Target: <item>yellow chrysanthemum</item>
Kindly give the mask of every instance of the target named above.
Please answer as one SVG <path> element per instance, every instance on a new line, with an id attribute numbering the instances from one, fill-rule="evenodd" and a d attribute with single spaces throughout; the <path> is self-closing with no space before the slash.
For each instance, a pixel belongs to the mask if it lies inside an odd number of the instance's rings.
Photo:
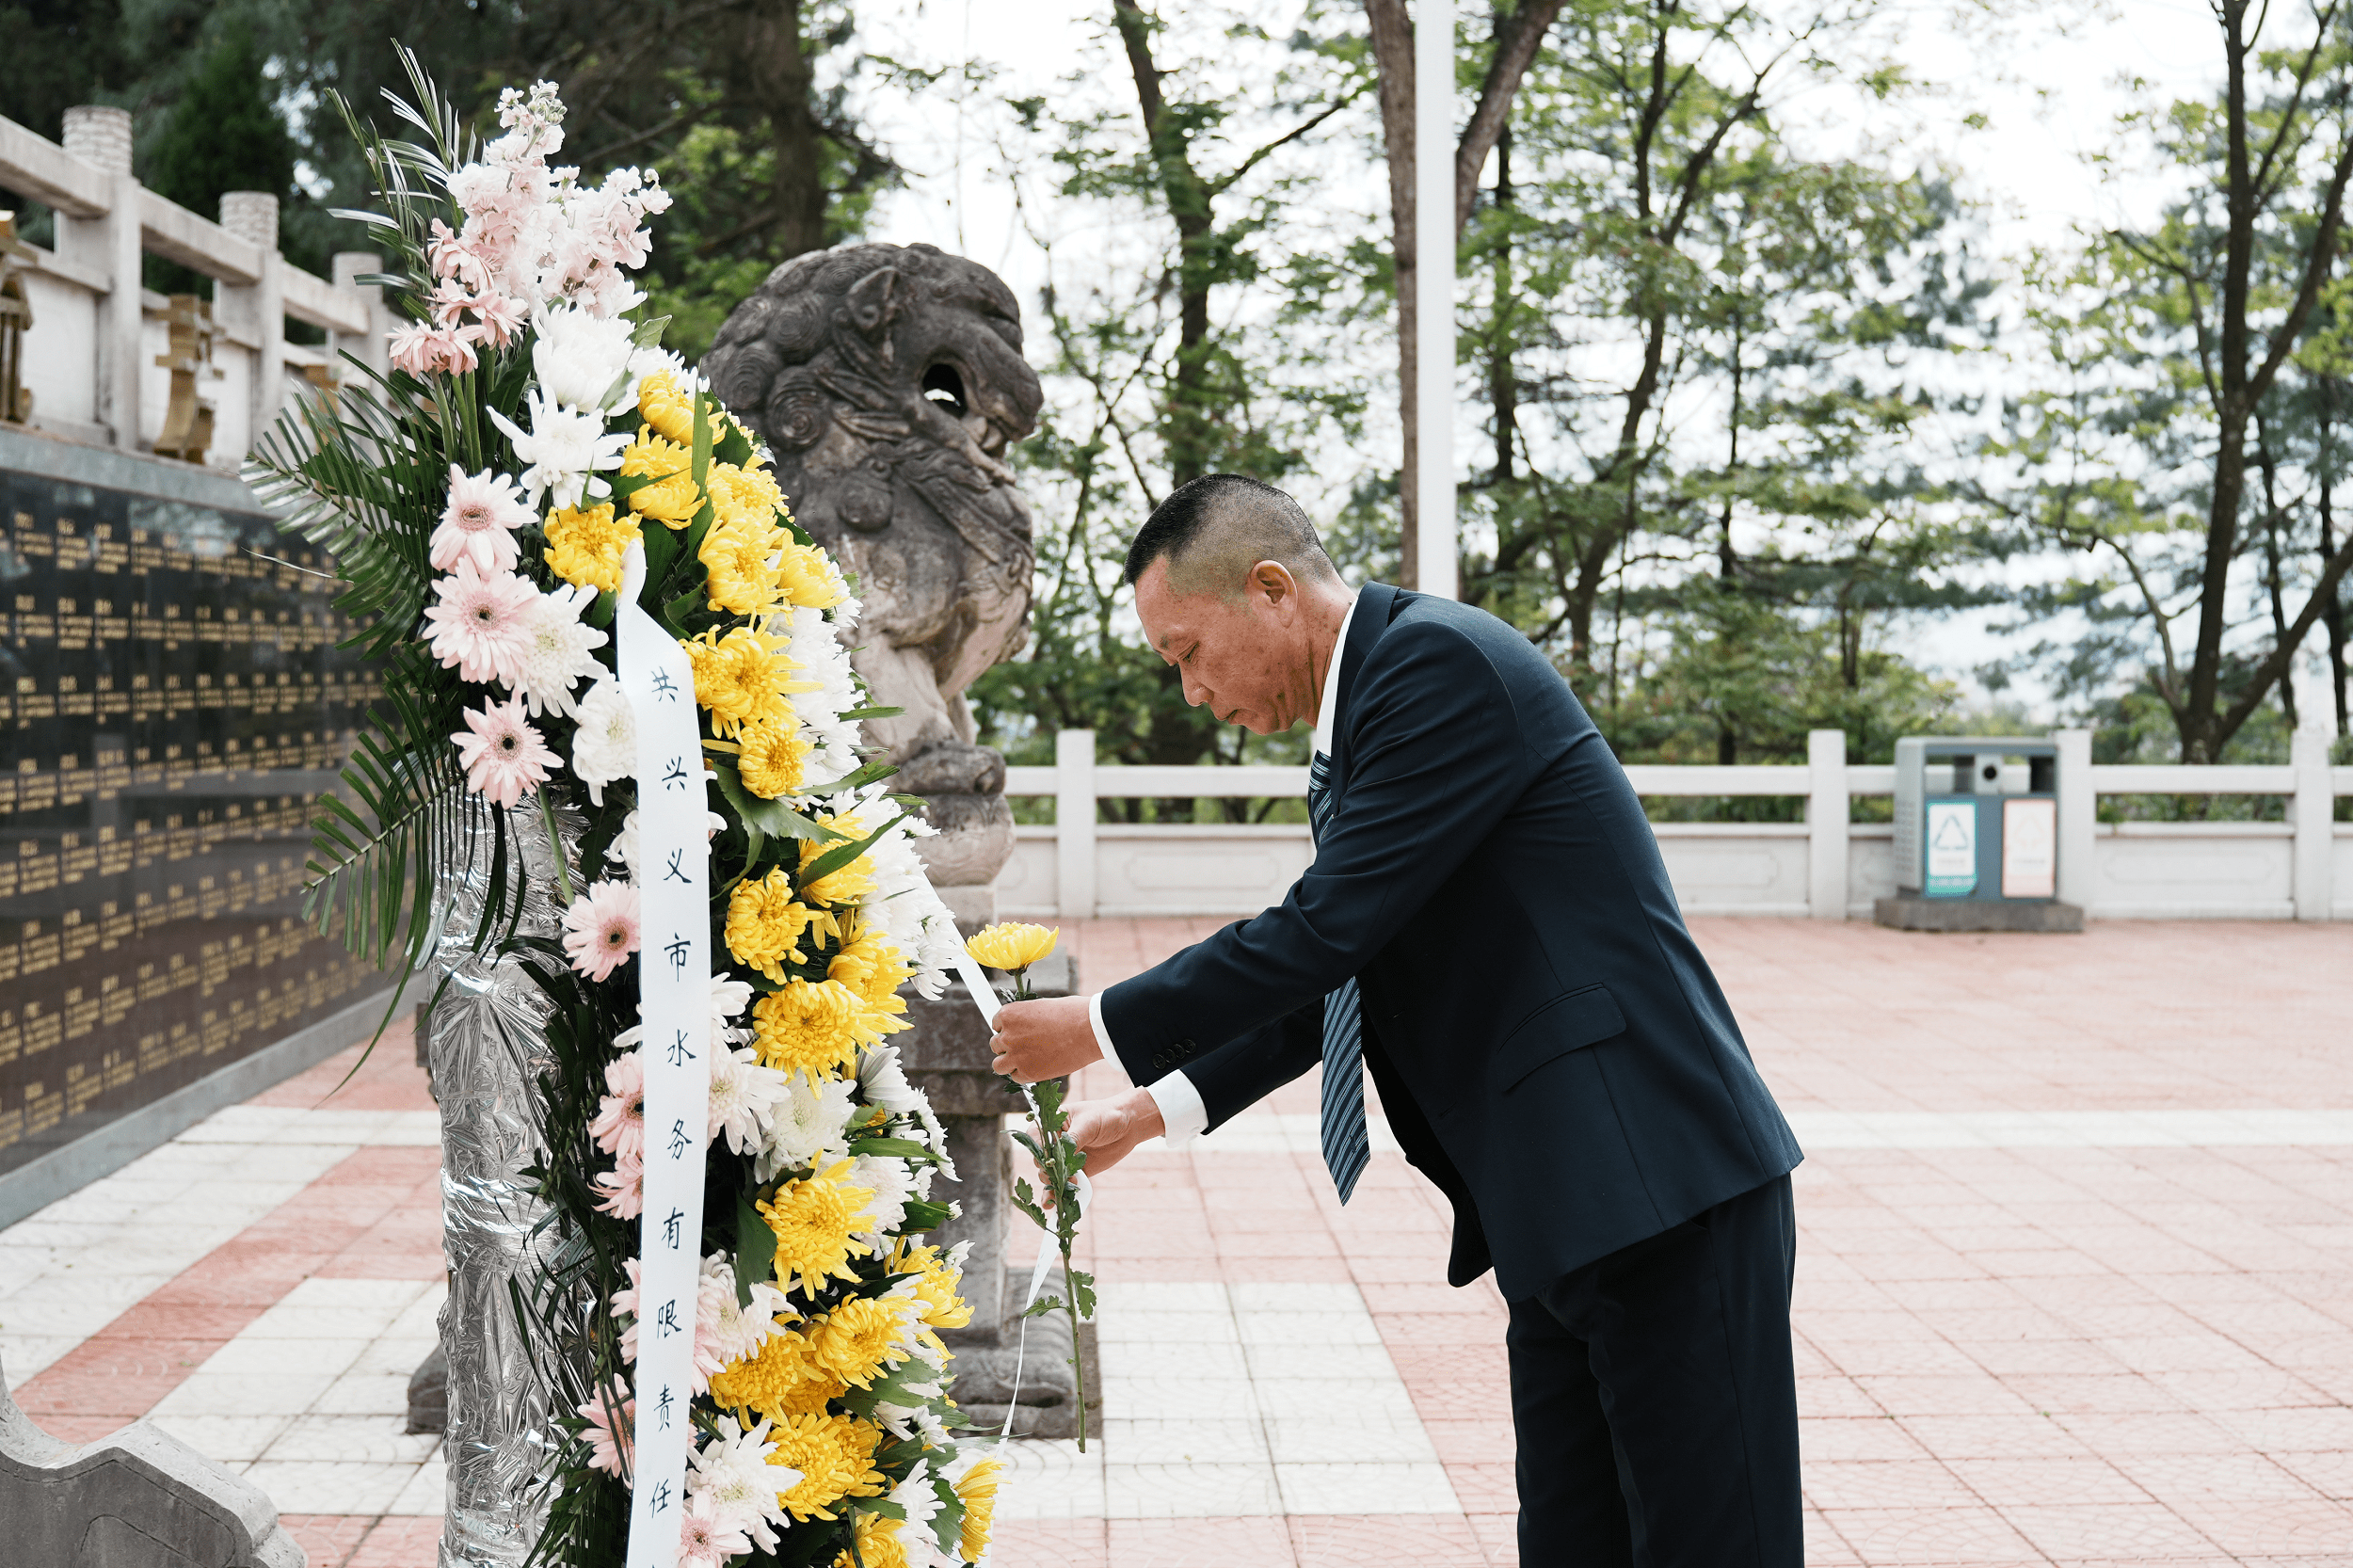
<path id="1" fill-rule="evenodd" d="M 958 1295 L 962 1271 L 949 1262 L 936 1245 L 915 1245 L 902 1239 L 888 1263 L 891 1273 L 915 1275 L 915 1298 L 922 1306 L 922 1323 L 933 1330 L 968 1327 L 972 1318 L 972 1305 Z"/>
<path id="2" fill-rule="evenodd" d="M 640 530 L 633 517 L 616 517 L 614 505 L 608 503 L 580 509 L 552 510 L 544 525 L 548 545 L 544 557 L 552 571 L 569 584 L 617 593 L 622 582 L 623 564 L 629 545 L 640 539 Z"/>
<path id="3" fill-rule="evenodd" d="M 723 1407 L 744 1407 L 777 1421 L 792 1416 L 823 1412 L 828 1403 L 845 1394 L 849 1384 L 810 1363 L 808 1338 L 794 1329 L 766 1338 L 756 1353 L 728 1365 L 712 1378 L 712 1398 Z"/>
<path id="4" fill-rule="evenodd" d="M 821 549 L 789 542 L 784 548 L 777 568 L 780 596 L 792 604 L 823 610 L 840 603 L 846 597 L 846 589 L 838 570 Z"/>
<path id="5" fill-rule="evenodd" d="M 966 941 L 967 950 L 980 964 L 1009 972 L 1019 972 L 1052 953 L 1058 938 L 1058 929 L 1032 924 L 1000 922 L 986 927 Z"/>
<path id="6" fill-rule="evenodd" d="M 873 889 L 875 869 L 870 856 L 862 854 L 815 880 L 801 883 L 801 896 L 808 903 L 831 905 L 855 905 Z M 868 830 L 858 813 L 819 816 L 814 820 L 842 836 L 828 840 L 804 840 L 800 841 L 800 864 L 803 870 L 844 845 L 865 837 Z"/>
<path id="7" fill-rule="evenodd" d="M 855 990 L 863 1005 L 858 1022 L 864 1043 L 910 1027 L 898 1019 L 907 1009 L 897 988 L 916 971 L 891 944 L 872 928 L 855 928 L 856 934 L 828 963 L 828 979 Z"/>
<path id="8" fill-rule="evenodd" d="M 743 880 L 731 892 L 723 936 L 730 953 L 780 985 L 787 981 L 781 967 L 787 960 L 799 961 L 802 936 L 815 927 L 819 936 L 837 935 L 838 927 L 830 913 L 807 908 L 794 900 L 789 878 L 780 867 L 761 878 Z"/>
<path id="9" fill-rule="evenodd" d="M 784 498 L 773 476 L 763 470 L 716 462 L 708 471 L 707 485 L 718 519 L 775 527 L 776 512 L 782 507 Z"/>
<path id="10" fill-rule="evenodd" d="M 831 980 L 818 984 L 796 979 L 785 983 L 782 989 L 760 998 L 754 1005 L 755 1044 L 763 1064 L 785 1072 L 807 1071 L 814 1078 L 837 1077 L 855 1061 L 861 1035 L 861 1018 L 866 1009 L 862 999 L 853 988 Z"/>
<path id="11" fill-rule="evenodd" d="M 693 411 L 690 400 L 679 388 L 674 371 L 663 370 L 641 378 L 637 390 L 638 408 L 647 424 L 667 440 L 682 447 L 691 448 L 693 438 Z"/>
<path id="12" fill-rule="evenodd" d="M 779 1504 L 797 1520 L 836 1518 L 831 1507 L 845 1497 L 881 1496 L 887 1489 L 886 1480 L 873 1466 L 872 1456 L 880 1435 L 879 1430 L 843 1414 L 792 1416 L 777 1422 L 769 1436 L 775 1447 L 766 1463 L 801 1472 L 802 1480 L 779 1496 Z"/>
<path id="13" fill-rule="evenodd" d="M 682 644 L 694 669 L 696 702 L 711 712 L 714 734 L 728 739 L 749 725 L 763 722 L 782 724 L 794 720 L 789 699 L 792 694 L 818 689 L 818 682 L 793 680 L 800 664 L 750 628 L 737 627 L 722 636 L 716 628 Z"/>
<path id="14" fill-rule="evenodd" d="M 906 1359 L 908 1352 L 900 1340 L 904 1320 L 902 1308 L 894 1304 L 863 1297 L 848 1299 L 808 1325 L 807 1357 L 810 1365 L 858 1388 L 870 1388 L 876 1377 Z"/>
<path id="15" fill-rule="evenodd" d="M 856 1557 L 847 1546 L 834 1560 L 833 1568 L 908 1568 L 909 1560 L 901 1534 L 904 1521 L 878 1512 L 861 1512 L 856 1514 L 854 1531 L 856 1546 Z"/>
<path id="16" fill-rule="evenodd" d="M 846 1158 L 805 1178 L 785 1182 L 773 1201 L 756 1205 L 776 1239 L 775 1278 L 784 1288 L 812 1297 L 830 1278 L 855 1278 L 850 1258 L 872 1255 L 872 1245 L 855 1239 L 855 1232 L 873 1228 L 870 1207 L 875 1192 L 851 1184 L 847 1177 L 855 1163 Z"/>
<path id="17" fill-rule="evenodd" d="M 739 762 L 741 778 L 746 790 L 758 796 L 774 799 L 787 795 L 805 782 L 805 763 L 813 747 L 801 734 L 797 723 L 756 723 L 741 731 Z"/>
<path id="18" fill-rule="evenodd" d="M 637 488 L 626 498 L 629 507 L 642 516 L 657 519 L 674 531 L 683 530 L 702 505 L 702 495 L 692 478 L 692 455 L 690 449 L 667 440 L 642 425 L 638 437 L 623 452 L 619 472 L 623 477 L 658 476 L 656 482 Z"/>
<path id="19" fill-rule="evenodd" d="M 724 517 L 708 531 L 697 553 L 707 571 L 706 590 L 710 607 L 744 616 L 764 616 L 776 606 L 779 595 L 775 559 L 779 547 L 791 541 L 779 528 L 756 517 Z"/>
<path id="20" fill-rule="evenodd" d="M 959 1551 L 967 1562 L 978 1562 L 989 1545 L 999 1476 L 1004 1466 L 994 1457 L 979 1460 L 954 1485 L 954 1490 L 965 1510 L 959 1544 Z"/>

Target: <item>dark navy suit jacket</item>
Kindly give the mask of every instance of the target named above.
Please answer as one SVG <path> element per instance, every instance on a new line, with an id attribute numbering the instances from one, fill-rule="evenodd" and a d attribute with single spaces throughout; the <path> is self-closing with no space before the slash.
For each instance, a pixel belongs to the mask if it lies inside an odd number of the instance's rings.
<path id="1" fill-rule="evenodd" d="M 1802 1153 L 1756 1069 L 1726 1001 L 1684 924 L 1651 828 L 1622 768 L 1560 674 L 1513 629 L 1478 609 L 1371 583 L 1362 589 L 1342 657 L 1330 762 L 1336 806 L 1310 867 L 1280 904 L 1104 992 L 1103 1020 L 1127 1070 L 1141 1084 L 1182 1067 L 1201 1091 L 1211 1128 L 1321 1061 L 1322 997 L 1353 974 L 1360 983 L 1368 1064 L 1406 1157 L 1451 1197 L 1457 1214 L 1449 1280 L 1464 1286 L 1494 1265 L 1505 1297 L 1518 1301 L 1576 1268 L 1659 1233 L 1792 1170 Z"/>

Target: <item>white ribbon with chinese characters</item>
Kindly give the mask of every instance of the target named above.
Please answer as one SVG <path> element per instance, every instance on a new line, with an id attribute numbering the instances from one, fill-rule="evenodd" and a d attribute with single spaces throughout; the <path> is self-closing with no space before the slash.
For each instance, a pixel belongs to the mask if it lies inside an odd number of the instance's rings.
<path id="1" fill-rule="evenodd" d="M 1026 1349 L 1028 1311 L 1035 1304 L 1048 1272 L 1059 1255 L 1059 1240 L 1055 1232 L 1045 1232 L 1024 1300 L 1016 1345 L 1016 1362 L 1009 1396 L 1006 1419 L 998 1438 L 1000 1443 L 1009 1439 L 1017 1409 Z M 956 959 L 956 968 L 984 1021 L 992 1025 L 1001 1003 L 979 962 L 960 947 Z M 1081 1222 L 1091 1202 L 1091 1183 L 1083 1171 L 1074 1173 L 1073 1185 Z M 1022 1093 L 1040 1140 L 1044 1138 L 1042 1116 L 1032 1090 L 1023 1084 Z M 1065 1295 L 1076 1301 L 1068 1280 L 1064 1280 Z M 1080 1353 L 1074 1331 L 1073 1353 Z"/>
<path id="2" fill-rule="evenodd" d="M 641 544 L 630 546 L 616 618 L 619 680 L 634 716 L 637 767 L 636 863 L 641 903 L 640 970 L 645 1142 L 635 1393 L 633 1491 L 626 1568 L 674 1568 L 679 1558 L 690 1424 L 692 1353 L 701 1259 L 712 1016 L 707 803 L 691 665 L 679 643 L 637 605 L 646 569 Z"/>

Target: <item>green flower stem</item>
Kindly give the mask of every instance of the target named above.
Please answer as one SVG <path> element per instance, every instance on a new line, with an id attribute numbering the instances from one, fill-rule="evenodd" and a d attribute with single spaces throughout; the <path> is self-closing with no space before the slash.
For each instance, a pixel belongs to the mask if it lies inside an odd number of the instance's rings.
<path id="1" fill-rule="evenodd" d="M 568 905 L 574 898 L 566 854 L 549 791 L 543 788 L 536 792 L 552 847 L 555 880 L 562 899 Z"/>
<path id="2" fill-rule="evenodd" d="M 1087 1402 L 1082 1349 L 1079 1332 L 1081 1321 L 1073 1256 L 1077 1218 L 1075 1179 L 1078 1151 L 1066 1136 L 1067 1116 L 1057 1103 L 1062 1128 L 1048 1128 L 1044 1112 L 1032 1087 L 1020 1086 L 1048 1163 L 1046 1173 L 1053 1188 L 1054 1232 L 1064 1271 L 1061 1307 L 1072 1328 L 1072 1356 L 1078 1414 L 1078 1449 L 1083 1453 L 1086 1448 Z M 1026 968 L 1012 972 L 1015 982 L 1014 1001 L 1035 1000 L 1027 984 Z"/>

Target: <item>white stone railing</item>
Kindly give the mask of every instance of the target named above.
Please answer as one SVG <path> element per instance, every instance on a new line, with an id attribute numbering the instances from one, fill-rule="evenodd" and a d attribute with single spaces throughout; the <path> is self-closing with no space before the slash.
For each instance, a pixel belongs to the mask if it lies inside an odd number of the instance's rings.
<path id="1" fill-rule="evenodd" d="M 274 195 L 243 191 L 223 196 L 217 223 L 141 187 L 132 169 L 130 118 L 123 110 L 92 106 L 67 110 L 62 147 L 0 118 L 0 188 L 48 204 L 57 216 L 55 248 L 22 245 L 0 264 L 21 280 L 33 319 L 24 340 L 23 378 L 32 405 L 24 427 L 87 443 L 151 454 L 172 416 L 173 358 L 172 301 L 141 287 L 141 257 L 157 254 L 216 280 L 206 344 L 213 374 L 198 374 L 194 390 L 212 415 L 205 465 L 231 473 L 280 410 L 291 384 L 336 382 L 344 350 L 382 371 L 391 319 L 377 287 L 355 282 L 382 264 L 373 252 L 347 252 L 333 257 L 331 282 L 288 264 L 278 251 L 278 201 Z M 290 318 L 326 331 L 325 345 L 288 343 L 284 324 Z"/>
<path id="2" fill-rule="evenodd" d="M 2332 822 L 2335 797 L 2353 794 L 2353 768 L 2329 766 L 2325 735 L 2299 733 L 2290 764 L 2251 766 L 2093 765 L 2089 730 L 2058 731 L 2059 896 L 2099 918 L 2353 920 L 2353 824 Z M 1098 822 L 1098 799 L 1305 796 L 1305 767 L 1126 767 L 1096 764 L 1093 731 L 1062 731 L 1054 767 L 1009 767 L 1008 794 L 1056 800 L 1056 824 L 1017 827 L 1016 852 L 997 885 L 1000 912 L 1031 917 L 1249 915 L 1277 901 L 1313 856 L 1306 824 L 1122 824 Z M 1686 913 L 1867 919 L 1874 900 L 1896 892 L 1892 824 L 1851 821 L 1851 797 L 1893 795 L 1893 766 L 1848 764 L 1842 731 L 1813 731 L 1806 766 L 1629 766 L 1628 775 L 1644 796 L 1800 796 L 1805 801 L 1805 821 L 1783 824 L 1656 823 L 1652 825 Z M 2098 822 L 2100 794 L 2285 795 L 2286 822 Z"/>

